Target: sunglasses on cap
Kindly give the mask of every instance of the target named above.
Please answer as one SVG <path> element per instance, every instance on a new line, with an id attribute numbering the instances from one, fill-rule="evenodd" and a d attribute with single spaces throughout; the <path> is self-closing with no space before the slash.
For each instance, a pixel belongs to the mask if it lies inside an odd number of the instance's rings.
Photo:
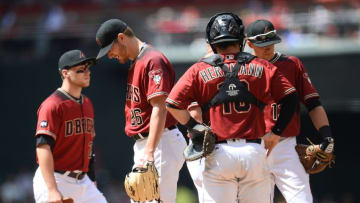
<path id="1" fill-rule="evenodd" d="M 264 41 L 274 38 L 276 35 L 276 30 L 271 30 L 273 31 L 270 31 L 266 33 L 257 35 L 250 37 L 247 38 L 251 41 Z"/>

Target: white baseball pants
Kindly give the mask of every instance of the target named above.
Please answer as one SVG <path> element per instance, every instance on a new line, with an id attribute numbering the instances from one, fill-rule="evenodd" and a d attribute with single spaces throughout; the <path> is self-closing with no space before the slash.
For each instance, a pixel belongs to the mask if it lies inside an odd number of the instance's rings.
<path id="1" fill-rule="evenodd" d="M 63 197 L 71 197 L 75 203 L 108 203 L 103 195 L 97 188 L 95 184 L 91 181 L 87 175 L 81 180 L 77 180 L 71 177 L 61 174 L 55 172 L 54 174 L 57 186 Z M 48 192 L 46 184 L 44 180 L 39 166 L 36 171 L 33 179 L 33 183 L 34 195 L 36 203 L 48 203 Z"/>
<path id="2" fill-rule="evenodd" d="M 248 143 L 243 139 L 236 139 L 236 140 L 221 144 L 217 144 L 213 153 L 205 159 L 205 167 L 203 172 L 202 191 L 199 198 L 201 203 L 254 203 L 256 202 L 267 203 L 271 202 L 271 187 L 269 170 L 266 161 L 266 151 L 262 145 L 255 143 Z"/>
<path id="3" fill-rule="evenodd" d="M 277 144 L 270 154 L 268 158 L 268 164 L 270 168 L 272 184 L 272 199 L 274 195 L 274 185 L 276 184 L 278 188 L 288 203 L 312 203 L 313 199 L 310 187 L 309 181 L 309 177 L 300 161 L 297 153 L 295 149 L 296 143 L 296 137 L 290 137 L 282 140 Z"/>

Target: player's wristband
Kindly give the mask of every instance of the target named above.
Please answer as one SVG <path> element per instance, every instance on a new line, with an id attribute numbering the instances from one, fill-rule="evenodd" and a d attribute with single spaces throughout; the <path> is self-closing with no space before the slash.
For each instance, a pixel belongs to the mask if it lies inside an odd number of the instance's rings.
<path id="1" fill-rule="evenodd" d="M 328 137 L 332 137 L 331 128 L 327 125 L 320 127 L 319 130 L 318 130 L 322 138 L 325 139 Z"/>
<path id="2" fill-rule="evenodd" d="M 95 168 L 95 156 L 94 152 L 91 156 L 90 162 L 89 165 L 89 169 L 87 174 L 91 181 L 92 180 L 94 182 L 96 181 Z"/>
<path id="3" fill-rule="evenodd" d="M 186 128 L 191 129 L 196 125 L 199 124 L 194 118 L 190 116 L 190 117 L 189 121 L 185 124 L 184 125 Z"/>

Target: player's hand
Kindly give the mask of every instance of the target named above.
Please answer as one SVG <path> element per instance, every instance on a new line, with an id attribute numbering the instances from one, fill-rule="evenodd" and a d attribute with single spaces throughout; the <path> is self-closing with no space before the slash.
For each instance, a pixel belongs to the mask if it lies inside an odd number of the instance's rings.
<path id="1" fill-rule="evenodd" d="M 144 155 L 142 159 L 140 159 L 140 162 L 138 166 L 136 167 L 143 167 L 145 166 L 147 162 L 154 162 L 154 155 L 153 153 L 148 151 L 145 149 Z"/>
<path id="2" fill-rule="evenodd" d="M 264 141 L 265 149 L 269 150 L 267 152 L 267 156 L 269 156 L 269 155 L 273 149 L 279 141 L 280 140 L 280 136 L 279 136 L 275 134 L 271 131 L 269 133 L 265 134 L 263 138 L 262 138 Z"/>
<path id="3" fill-rule="evenodd" d="M 51 189 L 53 190 L 49 190 L 48 193 L 48 199 L 49 203 L 63 203 L 62 199 L 62 195 L 61 194 L 58 190 L 59 189 Z"/>

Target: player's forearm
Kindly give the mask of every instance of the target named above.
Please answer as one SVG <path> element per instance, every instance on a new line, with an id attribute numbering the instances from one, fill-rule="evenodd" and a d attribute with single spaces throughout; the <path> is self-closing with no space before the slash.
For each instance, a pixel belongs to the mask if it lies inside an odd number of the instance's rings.
<path id="1" fill-rule="evenodd" d="M 190 117 L 190 115 L 188 111 L 186 110 L 177 109 L 167 106 L 167 109 L 174 118 L 183 125 L 184 125 L 189 121 Z"/>
<path id="2" fill-rule="evenodd" d="M 202 115 L 202 111 L 200 107 L 198 106 L 194 106 L 196 107 L 192 107 L 189 109 L 188 110 L 192 118 L 193 117 L 197 122 L 202 123 L 203 123 Z"/>
<path id="3" fill-rule="evenodd" d="M 164 103 L 164 105 L 153 106 L 153 107 L 150 120 L 150 125 L 149 136 L 147 141 L 146 150 L 149 152 L 154 152 L 158 144 L 165 126 L 167 112 L 166 108 Z"/>
<path id="4" fill-rule="evenodd" d="M 309 112 L 309 115 L 313 123 L 313 124 L 317 130 L 324 126 L 329 126 L 329 123 L 327 115 L 323 107 L 324 106 L 317 106 Z"/>
<path id="5" fill-rule="evenodd" d="M 41 145 L 36 148 L 40 169 L 43 177 L 48 188 L 48 190 L 57 190 L 57 187 L 54 175 L 54 162 L 52 153 L 49 145 Z"/>

